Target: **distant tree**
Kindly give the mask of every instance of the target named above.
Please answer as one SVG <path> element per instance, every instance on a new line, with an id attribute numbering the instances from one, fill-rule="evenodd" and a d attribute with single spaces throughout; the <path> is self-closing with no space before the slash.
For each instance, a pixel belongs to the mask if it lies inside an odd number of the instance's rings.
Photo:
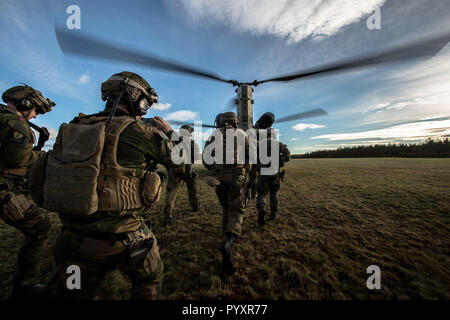
<path id="1" fill-rule="evenodd" d="M 366 146 L 340 147 L 334 150 L 324 150 L 316 151 L 300 155 L 293 155 L 292 158 L 342 158 L 365 157 L 450 157 L 450 142 L 448 138 L 441 140 L 434 140 L 430 138 L 421 144 L 391 143 L 384 145 L 379 144 Z"/>

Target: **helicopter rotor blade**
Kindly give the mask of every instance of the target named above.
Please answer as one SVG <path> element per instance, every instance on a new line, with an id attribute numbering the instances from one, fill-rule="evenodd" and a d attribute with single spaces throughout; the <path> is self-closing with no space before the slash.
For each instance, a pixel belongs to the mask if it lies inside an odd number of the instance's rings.
<path id="1" fill-rule="evenodd" d="M 232 84 L 237 86 L 238 82 L 234 80 L 226 80 L 215 74 L 177 62 L 168 60 L 157 56 L 146 53 L 141 53 L 135 50 L 125 48 L 110 44 L 98 39 L 72 31 L 65 30 L 55 27 L 57 41 L 63 53 L 77 55 L 92 57 L 108 60 L 126 62 L 164 70 L 187 74 L 210 79 Z"/>
<path id="2" fill-rule="evenodd" d="M 252 84 L 257 85 L 268 82 L 286 82 L 317 75 L 321 75 L 346 71 L 359 68 L 385 64 L 401 61 L 405 61 L 427 56 L 431 56 L 435 54 L 448 44 L 450 40 L 450 33 L 436 37 L 418 41 L 394 48 L 392 48 L 372 54 L 360 56 L 352 59 L 349 59 L 305 70 L 282 76 L 272 78 L 260 81 L 255 80 Z"/>
<path id="3" fill-rule="evenodd" d="M 324 110 L 320 108 L 315 109 L 304 112 L 298 113 L 280 118 L 275 121 L 275 123 L 281 123 L 296 120 L 321 116 L 328 115 L 328 113 Z"/>
<path id="4" fill-rule="evenodd" d="M 183 125 L 187 124 L 193 127 L 197 126 L 194 124 L 195 123 L 182 121 L 174 120 L 168 120 L 169 123 L 175 125 Z M 216 128 L 216 126 L 208 124 L 203 124 L 202 122 L 202 127 L 212 128 Z"/>

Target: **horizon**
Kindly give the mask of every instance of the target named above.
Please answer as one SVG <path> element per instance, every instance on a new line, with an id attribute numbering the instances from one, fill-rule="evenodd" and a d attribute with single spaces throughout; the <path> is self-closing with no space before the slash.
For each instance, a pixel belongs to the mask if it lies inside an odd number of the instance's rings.
<path id="1" fill-rule="evenodd" d="M 269 1 L 247 1 L 245 6 L 239 1 L 226 2 L 201 0 L 157 1 L 151 3 L 110 1 L 91 2 L 82 0 L 77 2 L 81 14 L 81 33 L 98 37 L 115 44 L 122 45 L 216 73 L 223 77 L 247 81 L 281 75 L 387 48 L 426 37 L 438 35 L 450 29 L 450 2 L 437 0 L 393 1 L 382 0 L 358 1 L 280 1 L 275 4 Z M 280 141 L 287 144 L 293 155 L 350 145 L 401 143 L 419 143 L 426 140 L 450 137 L 450 48 L 449 44 L 434 57 L 287 83 L 263 84 L 254 89 L 254 121 L 265 112 L 270 111 L 281 117 L 322 107 L 329 115 L 279 124 Z M 53 112 L 38 117 L 34 122 L 49 129 L 52 135 L 45 148 L 51 147 L 60 124 L 69 121 L 80 113 L 94 113 L 102 109 L 104 104 L 100 98 L 100 86 L 110 75 L 125 70 L 135 72 L 146 78 L 159 95 L 159 102 L 149 110 L 147 117 L 158 115 L 168 120 L 213 122 L 216 114 L 224 110 L 228 100 L 234 96 L 234 88 L 229 85 L 130 64 L 82 57 L 64 56 L 56 42 L 54 25 L 65 25 L 70 16 L 71 1 L 52 2 L 47 0 L 29 2 L 5 0 L 1 3 L 0 38 L 5 45 L 0 54 L 0 91 L 24 81 L 56 102 Z M 369 23 L 379 8 L 380 29 L 369 29 Z M 207 132 L 196 133 L 196 139 L 207 140 Z"/>

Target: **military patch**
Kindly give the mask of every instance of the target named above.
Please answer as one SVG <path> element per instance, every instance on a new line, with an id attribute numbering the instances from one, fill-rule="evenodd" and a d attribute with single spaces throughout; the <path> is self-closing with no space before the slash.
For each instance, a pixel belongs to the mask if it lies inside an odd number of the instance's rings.
<path id="1" fill-rule="evenodd" d="M 8 140 L 10 141 L 18 144 L 22 144 L 25 142 L 26 136 L 22 133 L 15 130 L 11 130 L 10 135 L 9 133 Z"/>
<path id="2" fill-rule="evenodd" d="M 15 131 L 13 131 L 13 138 L 17 140 L 19 140 L 23 139 L 24 135 L 22 133 Z"/>

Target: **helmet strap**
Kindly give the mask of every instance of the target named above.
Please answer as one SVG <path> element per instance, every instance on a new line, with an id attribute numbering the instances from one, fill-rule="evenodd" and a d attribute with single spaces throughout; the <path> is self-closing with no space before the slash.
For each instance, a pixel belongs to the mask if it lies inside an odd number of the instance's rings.
<path id="1" fill-rule="evenodd" d="M 114 115 L 117 108 L 119 102 L 124 92 L 124 90 L 121 90 L 115 100 L 113 104 L 112 109 L 107 120 L 106 127 L 106 129 L 109 125 Z"/>

